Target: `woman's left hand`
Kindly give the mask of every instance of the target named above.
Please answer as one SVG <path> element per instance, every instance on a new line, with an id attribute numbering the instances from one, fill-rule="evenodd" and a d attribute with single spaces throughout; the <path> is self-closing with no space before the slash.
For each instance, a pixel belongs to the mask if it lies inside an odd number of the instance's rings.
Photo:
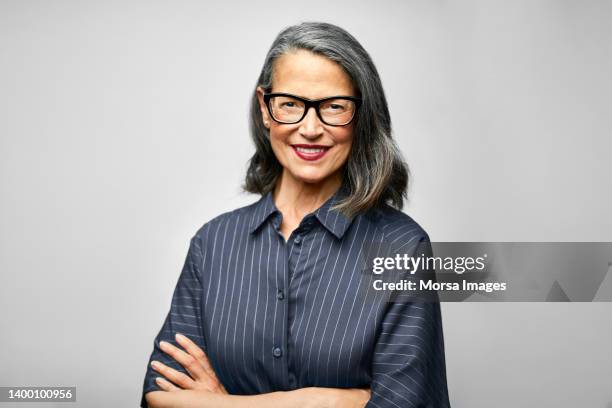
<path id="1" fill-rule="evenodd" d="M 190 375 L 189 376 L 166 365 L 157 361 L 151 362 L 152 368 L 166 378 L 157 377 L 156 381 L 157 385 L 164 391 L 175 391 L 182 389 L 203 390 L 215 393 L 224 394 L 228 394 L 223 385 L 218 379 L 205 353 L 199 346 L 189 339 L 178 333 L 175 337 L 177 342 L 186 350 L 184 351 L 167 342 L 160 342 L 161 349 L 184 367 Z"/>

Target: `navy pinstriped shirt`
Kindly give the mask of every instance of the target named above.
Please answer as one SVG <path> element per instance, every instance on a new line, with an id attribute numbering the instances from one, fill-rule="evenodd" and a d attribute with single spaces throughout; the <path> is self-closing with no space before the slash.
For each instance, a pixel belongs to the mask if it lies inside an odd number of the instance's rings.
<path id="1" fill-rule="evenodd" d="M 380 242 L 397 252 L 411 253 L 422 243 L 431 248 L 427 233 L 409 216 L 386 205 L 349 219 L 330 207 L 347 192 L 341 188 L 318 209 L 305 217 L 286 242 L 280 232 L 282 216 L 269 193 L 253 204 L 222 214 L 202 226 L 191 240 L 188 253 L 174 292 L 169 312 L 154 342 L 150 360 L 157 360 L 186 373 L 182 367 L 159 348 L 159 342 L 163 340 L 178 346 L 174 338 L 176 332 L 184 334 L 205 350 L 220 380 L 230 394 L 256 394 L 314 386 L 323 387 L 371 387 L 372 396 L 366 408 L 449 407 L 443 337 L 439 302 L 388 302 L 381 298 L 368 301 L 357 294 L 362 286 L 371 284 L 371 278 L 361 273 L 362 251 L 373 242 Z M 149 365 L 145 376 L 141 406 L 146 407 L 145 393 L 159 389 L 155 383 L 158 374 Z"/>

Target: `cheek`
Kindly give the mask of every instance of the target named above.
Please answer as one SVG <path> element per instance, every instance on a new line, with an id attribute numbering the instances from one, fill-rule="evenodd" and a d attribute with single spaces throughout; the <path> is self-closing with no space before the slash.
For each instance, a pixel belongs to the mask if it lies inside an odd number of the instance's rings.
<path id="1" fill-rule="evenodd" d="M 344 160 L 348 156 L 351 149 L 352 144 L 353 140 L 353 135 L 352 130 L 347 130 L 343 132 L 337 132 L 334 136 L 334 140 L 338 148 L 337 152 L 339 157 L 340 155 Z"/>
<path id="2" fill-rule="evenodd" d="M 348 127 L 341 127 L 334 129 L 333 136 L 334 141 L 338 144 L 346 144 L 350 145 L 353 139 L 354 129 L 352 124 Z"/>
<path id="3" fill-rule="evenodd" d="M 350 143 L 343 144 L 337 153 L 335 162 L 336 162 L 335 166 L 340 166 L 344 165 L 347 161 L 350 154 L 351 147 L 351 143 L 349 142 Z"/>
<path id="4" fill-rule="evenodd" d="M 272 125 L 269 130 L 271 144 L 275 144 L 280 147 L 283 144 L 287 144 L 290 136 L 291 135 L 291 131 L 283 128 L 282 126 L 278 126 Z"/>
<path id="5" fill-rule="evenodd" d="M 270 137 L 270 143 L 273 151 L 278 160 L 281 164 L 286 165 L 286 160 L 285 158 L 287 154 L 286 150 L 287 144 L 287 134 L 284 132 L 279 132 L 278 129 L 271 128 L 269 133 Z"/>

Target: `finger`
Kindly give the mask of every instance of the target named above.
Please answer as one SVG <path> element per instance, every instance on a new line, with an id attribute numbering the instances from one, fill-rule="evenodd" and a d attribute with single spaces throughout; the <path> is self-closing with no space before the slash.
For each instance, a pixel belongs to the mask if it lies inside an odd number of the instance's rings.
<path id="1" fill-rule="evenodd" d="M 152 361 L 151 364 L 154 370 L 161 374 L 167 379 L 171 381 L 175 384 L 184 389 L 190 389 L 194 388 L 195 382 L 189 376 L 170 367 L 169 367 L 162 363 L 157 361 Z"/>
<path id="2" fill-rule="evenodd" d="M 212 376 L 213 378 L 217 379 L 216 374 L 205 353 L 198 345 L 184 335 L 177 333 L 175 337 L 177 341 L 188 353 L 196 358 L 204 369 L 208 375 Z"/>
<path id="3" fill-rule="evenodd" d="M 179 333 L 176 333 L 175 337 L 177 341 L 188 353 L 196 358 L 199 362 L 208 376 L 207 382 L 210 390 L 219 390 L 222 392 L 228 394 L 224 386 L 218 378 L 205 352 L 197 344 L 187 337 Z"/>
<path id="4" fill-rule="evenodd" d="M 168 392 L 177 391 L 181 389 L 175 386 L 175 385 L 161 377 L 157 377 L 155 381 L 158 386 L 164 391 L 170 391 Z"/>
<path id="5" fill-rule="evenodd" d="M 202 365 L 198 359 L 175 346 L 165 341 L 160 341 L 160 347 L 162 350 L 173 358 L 184 367 L 194 380 L 199 380 L 206 379 L 207 375 L 206 371 L 203 369 Z"/>

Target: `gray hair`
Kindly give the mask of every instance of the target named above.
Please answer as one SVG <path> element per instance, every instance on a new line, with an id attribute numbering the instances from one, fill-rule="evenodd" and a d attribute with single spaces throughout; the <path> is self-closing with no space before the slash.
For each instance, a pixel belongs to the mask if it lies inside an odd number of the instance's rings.
<path id="1" fill-rule="evenodd" d="M 280 56 L 290 52 L 302 49 L 324 56 L 339 64 L 350 77 L 356 90 L 363 101 L 355 120 L 351 151 L 342 171 L 343 181 L 348 188 L 349 193 L 346 198 L 336 204 L 335 208 L 350 217 L 384 203 L 401 210 L 407 194 L 409 170 L 392 136 L 390 115 L 379 75 L 370 56 L 354 37 L 342 28 L 331 24 L 318 22 L 306 22 L 282 29 L 269 50 L 257 82 L 267 93 L 271 91 L 274 61 Z M 250 160 L 243 189 L 249 192 L 263 195 L 273 190 L 277 180 L 283 170 L 271 148 L 268 129 L 264 126 L 256 92 L 253 92 L 250 109 L 250 132 L 257 150 Z"/>

